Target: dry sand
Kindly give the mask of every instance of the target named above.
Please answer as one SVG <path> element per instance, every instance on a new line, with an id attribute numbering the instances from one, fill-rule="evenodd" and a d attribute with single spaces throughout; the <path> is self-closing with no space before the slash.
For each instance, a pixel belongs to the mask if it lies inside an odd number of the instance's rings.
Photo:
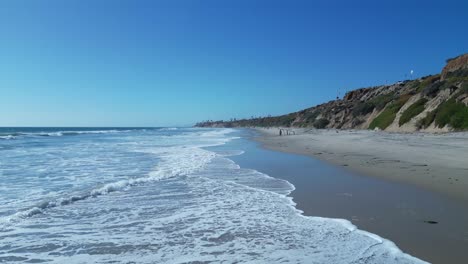
<path id="1" fill-rule="evenodd" d="M 379 131 L 347 130 L 324 130 L 288 129 L 295 131 L 296 135 L 279 136 L 279 128 L 256 128 L 262 135 L 255 139 L 262 143 L 264 147 L 275 150 L 312 156 L 336 165 L 342 166 L 365 175 L 415 185 L 451 197 L 464 204 L 468 203 L 468 133 L 427 134 L 421 133 L 404 134 L 400 133 L 390 133 Z"/>

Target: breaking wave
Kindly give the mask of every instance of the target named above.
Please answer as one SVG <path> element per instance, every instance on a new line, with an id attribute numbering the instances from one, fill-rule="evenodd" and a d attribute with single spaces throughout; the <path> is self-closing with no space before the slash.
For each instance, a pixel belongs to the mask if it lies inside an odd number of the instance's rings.
<path id="1" fill-rule="evenodd" d="M 136 143 L 133 135 L 113 140 L 108 147 L 113 147 L 102 157 L 143 154 L 142 159 L 158 160 L 154 167 L 142 176 L 114 180 L 107 178 L 107 182 L 90 186 L 87 191 L 63 193 L 57 198 L 43 200 L 30 207 L 1 218 L 4 225 L 3 242 L 9 245 L 7 250 L 0 250 L 0 260 L 9 261 L 19 259 L 30 262 L 81 263 L 92 261 L 98 263 L 127 263 L 136 261 L 140 263 L 308 263 L 425 263 L 402 252 L 393 242 L 359 229 L 347 220 L 304 216 L 289 195 L 296 188 L 290 183 L 252 169 L 242 168 L 228 157 L 245 153 L 241 150 L 220 147 L 215 150 L 206 147 L 222 145 L 236 138 L 230 134 L 233 130 L 195 130 L 187 132 L 179 132 L 169 139 L 156 133 L 138 137 Z M 83 166 L 91 166 L 87 158 L 76 167 L 80 173 L 92 178 L 102 176 L 97 172 L 87 174 L 83 172 Z M 137 168 L 142 165 L 141 160 L 138 164 L 116 163 L 119 169 L 131 166 Z M 96 153 L 101 153 L 105 147 L 95 149 L 97 145 L 92 145 Z M 148 146 L 156 137 L 159 143 Z M 130 149 L 120 152 L 116 146 Z M 83 146 L 66 151 L 79 151 Z M 93 168 L 99 170 L 101 162 Z"/>
<path id="2" fill-rule="evenodd" d="M 0 139 L 15 139 L 29 137 L 52 137 L 71 136 L 85 134 L 99 134 L 120 133 L 124 133 L 134 131 L 134 130 L 87 130 L 83 131 L 64 131 L 42 132 L 23 132 L 5 133 L 1 133 L 0 135 Z"/>
<path id="3" fill-rule="evenodd" d="M 108 194 L 113 192 L 125 190 L 133 186 L 150 182 L 154 182 L 173 177 L 187 175 L 201 169 L 217 155 L 202 148 L 207 147 L 220 145 L 238 137 L 216 138 L 233 131 L 227 129 L 221 131 L 211 132 L 201 132 L 198 137 L 210 139 L 211 143 L 194 146 L 174 146 L 144 150 L 143 152 L 147 152 L 156 155 L 160 160 L 156 167 L 147 176 L 127 179 L 108 183 L 102 186 L 81 194 L 74 194 L 67 197 L 63 197 L 53 200 L 47 201 L 43 201 L 33 207 L 21 210 L 11 215 L 0 218 L 0 222 L 7 226 L 12 223 L 15 223 L 24 219 L 44 212 L 44 210 L 61 206 L 69 205 L 75 202 Z M 92 134 L 109 133 L 117 133 L 123 131 L 111 130 L 104 130 L 102 131 L 75 131 L 72 133 L 88 133 Z M 58 132 L 53 134 L 57 136 L 66 134 L 69 132 Z M 232 153 L 228 155 L 241 155 Z"/>

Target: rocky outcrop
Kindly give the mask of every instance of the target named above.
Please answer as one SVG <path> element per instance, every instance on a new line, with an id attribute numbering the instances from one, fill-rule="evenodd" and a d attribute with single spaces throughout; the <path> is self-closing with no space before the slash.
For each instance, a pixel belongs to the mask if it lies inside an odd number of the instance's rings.
<path id="1" fill-rule="evenodd" d="M 468 54 L 465 54 L 460 56 L 450 59 L 447 60 L 447 64 L 443 69 L 441 75 L 441 80 L 445 80 L 449 74 L 450 73 L 457 71 L 457 70 L 466 69 L 468 68 Z"/>
<path id="2" fill-rule="evenodd" d="M 359 89 L 351 91 L 346 93 L 343 99 L 343 100 L 348 101 L 359 100 L 357 99 L 364 97 L 362 96 L 366 94 L 370 91 L 372 91 L 372 88 L 361 88 L 363 89 Z"/>
<path id="3" fill-rule="evenodd" d="M 468 130 L 468 53 L 448 61 L 441 74 L 429 76 L 414 80 L 409 80 L 389 85 L 358 89 L 346 93 L 342 99 L 338 99 L 297 112 L 275 117 L 260 117 L 248 119 L 225 121 L 209 121 L 196 124 L 201 127 L 250 127 L 254 126 L 267 127 L 275 126 L 292 127 L 305 127 L 347 129 L 376 129 L 397 132 L 412 132 L 416 131 L 441 132 L 464 130 Z"/>

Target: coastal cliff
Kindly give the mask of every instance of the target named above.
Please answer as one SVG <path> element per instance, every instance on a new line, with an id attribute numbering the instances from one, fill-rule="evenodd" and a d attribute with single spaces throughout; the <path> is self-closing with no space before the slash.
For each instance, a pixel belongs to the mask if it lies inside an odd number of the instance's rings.
<path id="1" fill-rule="evenodd" d="M 342 99 L 335 100 L 296 112 L 274 117 L 263 117 L 226 121 L 208 121 L 197 123 L 196 127 L 269 127 L 275 126 L 290 127 L 304 127 L 346 129 L 375 129 L 396 132 L 412 132 L 416 131 L 435 132 L 443 132 L 468 130 L 468 53 L 448 60 L 447 64 L 440 74 L 428 76 L 413 80 L 408 80 L 394 84 L 359 89 L 348 92 Z"/>

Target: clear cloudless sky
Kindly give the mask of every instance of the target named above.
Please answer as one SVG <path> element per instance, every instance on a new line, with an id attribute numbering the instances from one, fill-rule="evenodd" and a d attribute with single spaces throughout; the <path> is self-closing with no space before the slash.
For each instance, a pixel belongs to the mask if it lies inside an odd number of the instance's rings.
<path id="1" fill-rule="evenodd" d="M 399 81 L 413 69 L 416 76 L 439 73 L 446 59 L 468 52 L 468 1 L 398 1 L 374 1 L 214 0 L 127 1 L 115 0 L 36 0 L 5 0 L 0 2 L 0 126 L 165 126 L 190 125 L 200 120 L 285 114 L 336 98 L 338 88 L 342 91 Z"/>

